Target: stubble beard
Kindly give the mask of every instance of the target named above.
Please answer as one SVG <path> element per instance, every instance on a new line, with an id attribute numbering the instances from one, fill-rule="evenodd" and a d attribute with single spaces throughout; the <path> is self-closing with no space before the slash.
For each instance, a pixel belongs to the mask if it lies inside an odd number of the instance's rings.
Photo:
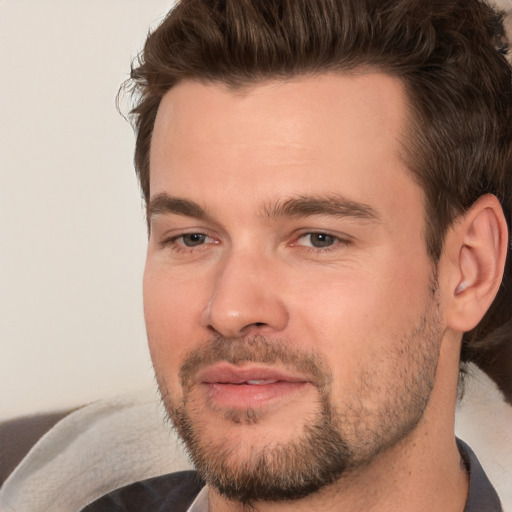
<path id="1" fill-rule="evenodd" d="M 437 303 L 434 297 L 437 289 L 434 282 L 425 312 L 411 331 L 400 337 L 400 343 L 394 348 L 393 382 L 382 382 L 386 377 L 379 374 L 379 366 L 365 370 L 340 411 L 333 405 L 331 384 L 332 375 L 320 354 L 295 351 L 286 341 L 258 336 L 240 340 L 216 338 L 200 346 L 190 353 L 181 368 L 180 375 L 183 397 L 179 404 L 169 395 L 163 375 L 157 371 L 157 379 L 164 404 L 175 429 L 185 444 L 195 467 L 206 483 L 228 499 L 248 505 L 258 501 L 274 502 L 298 499 L 324 488 L 372 462 L 380 453 L 402 441 L 413 431 L 422 418 L 433 388 L 442 336 Z M 291 434 L 288 441 L 251 449 L 241 457 L 241 447 L 232 434 L 216 442 L 208 437 L 208 425 L 202 420 L 202 406 L 196 404 L 191 396 L 193 392 L 193 376 L 199 369 L 218 361 L 226 361 L 235 365 L 247 362 L 270 364 L 278 363 L 309 375 L 318 392 L 319 408 L 313 419 L 305 423 L 296 439 Z M 258 424 L 261 418 L 257 410 L 224 410 L 224 419 L 233 426 Z M 363 403 L 373 397 L 382 397 L 376 409 L 370 410 Z"/>

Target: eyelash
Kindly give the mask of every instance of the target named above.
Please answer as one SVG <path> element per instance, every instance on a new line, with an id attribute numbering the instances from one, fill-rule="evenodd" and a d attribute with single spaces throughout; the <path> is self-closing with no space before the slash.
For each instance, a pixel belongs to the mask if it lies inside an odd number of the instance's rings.
<path id="1" fill-rule="evenodd" d="M 214 239 L 204 233 L 198 232 L 191 232 L 189 233 L 182 233 L 179 235 L 173 236 L 164 240 L 159 244 L 163 248 L 169 248 L 173 251 L 178 252 L 189 252 L 201 250 L 207 244 L 203 243 L 197 245 L 188 246 L 183 243 L 177 243 L 181 238 L 183 242 L 184 237 L 198 235 L 203 237 L 206 239 Z"/>
<path id="2" fill-rule="evenodd" d="M 305 250 L 309 252 L 316 253 L 324 253 L 332 251 L 339 250 L 340 248 L 349 246 L 352 243 L 350 239 L 340 237 L 323 231 L 312 231 L 306 232 L 300 234 L 292 244 L 292 246 L 298 246 Z M 298 243 L 301 239 L 308 237 L 316 236 L 314 235 L 322 235 L 333 239 L 333 244 L 323 247 L 318 247 L 302 245 Z"/>
<path id="3" fill-rule="evenodd" d="M 318 254 L 338 250 L 342 247 L 347 247 L 352 243 L 351 240 L 344 238 L 322 231 L 311 231 L 302 233 L 289 245 L 293 247 L 299 247 L 305 252 Z M 192 232 L 188 233 L 183 233 L 163 240 L 160 244 L 162 248 L 171 248 L 174 252 L 187 253 L 205 250 L 208 243 L 201 243 L 196 245 L 188 246 L 183 242 L 184 237 L 197 235 L 208 239 L 214 240 L 213 244 L 219 243 L 207 234 L 200 232 Z M 324 247 L 318 247 L 299 244 L 299 241 L 308 237 L 316 236 L 314 235 L 327 237 L 333 240 L 333 243 Z M 183 243 L 177 243 L 181 239 Z"/>

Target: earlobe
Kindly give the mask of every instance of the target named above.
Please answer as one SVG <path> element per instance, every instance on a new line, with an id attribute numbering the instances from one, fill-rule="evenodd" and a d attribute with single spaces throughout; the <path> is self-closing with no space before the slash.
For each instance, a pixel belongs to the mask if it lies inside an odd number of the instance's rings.
<path id="1" fill-rule="evenodd" d="M 451 328 L 460 332 L 466 332 L 474 328 L 480 321 L 492 303 L 499 289 L 502 279 L 506 256 L 508 235 L 506 221 L 500 204 L 496 197 L 487 194 L 476 201 L 454 228 L 458 235 L 452 238 L 458 241 L 457 245 L 458 255 L 455 261 L 455 284 L 452 294 L 448 321 Z"/>

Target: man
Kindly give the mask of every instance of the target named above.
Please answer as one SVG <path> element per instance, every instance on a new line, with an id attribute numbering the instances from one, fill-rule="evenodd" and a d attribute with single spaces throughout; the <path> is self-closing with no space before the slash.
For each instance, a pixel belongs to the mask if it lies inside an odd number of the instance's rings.
<path id="1" fill-rule="evenodd" d="M 307 510 L 388 511 L 501 511 L 499 500 L 471 450 L 453 437 L 460 362 L 489 362 L 494 349 L 510 342 L 511 268 L 507 253 L 510 237 L 512 83 L 510 68 L 498 50 L 497 15 L 481 1 L 347 0 L 182 0 L 148 39 L 139 65 L 131 72 L 138 102 L 133 111 L 138 136 L 135 161 L 147 207 L 149 242 L 144 282 L 145 314 L 150 348 L 160 391 L 168 412 L 197 469 L 129 486 L 99 500 L 84 510 L 298 511 Z"/>

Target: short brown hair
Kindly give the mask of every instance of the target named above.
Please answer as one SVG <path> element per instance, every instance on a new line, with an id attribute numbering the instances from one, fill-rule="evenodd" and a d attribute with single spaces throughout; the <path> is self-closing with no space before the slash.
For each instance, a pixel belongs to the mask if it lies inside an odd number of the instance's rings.
<path id="1" fill-rule="evenodd" d="M 510 229 L 512 186 L 512 71 L 503 54 L 504 43 L 499 14 L 480 0 L 181 0 L 148 38 L 130 78 L 137 103 L 132 112 L 136 134 L 135 164 L 145 201 L 149 198 L 149 159 L 152 131 L 158 107 L 164 94 L 181 80 L 219 81 L 235 88 L 261 81 L 328 72 L 346 72 L 368 67 L 401 79 L 406 88 L 410 110 L 411 135 L 404 142 L 408 167 L 424 191 L 426 200 L 426 246 L 434 263 L 441 254 L 444 237 L 449 226 L 481 196 L 487 193 L 495 194 L 501 202 Z M 512 273 L 509 253 L 504 280 L 496 299 L 479 326 L 464 335 L 461 362 L 475 361 L 512 395 L 511 368 L 500 377 L 496 375 L 500 351 L 512 349 Z"/>

